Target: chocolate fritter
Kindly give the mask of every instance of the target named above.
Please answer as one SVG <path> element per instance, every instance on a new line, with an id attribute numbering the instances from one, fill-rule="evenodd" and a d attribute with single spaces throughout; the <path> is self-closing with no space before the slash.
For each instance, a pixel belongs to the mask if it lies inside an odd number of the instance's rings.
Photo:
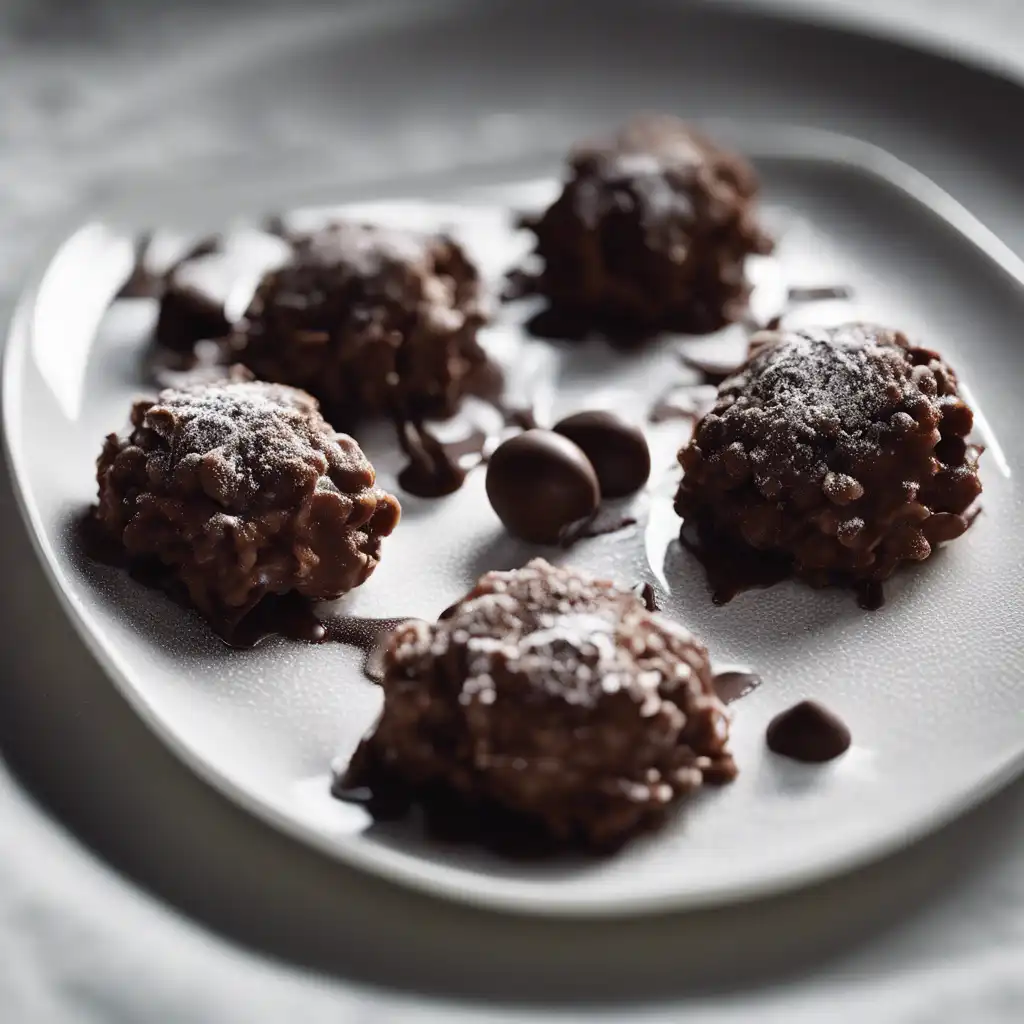
<path id="1" fill-rule="evenodd" d="M 706 551 L 727 546 L 736 554 L 752 549 L 782 559 L 782 566 L 814 585 L 876 583 L 889 577 L 902 562 L 925 560 L 936 545 L 961 535 L 970 523 L 966 514 L 982 490 L 977 468 L 980 449 L 965 442 L 972 427 L 973 413 L 958 394 L 956 374 L 935 352 L 911 345 L 903 333 L 868 324 L 850 324 L 835 328 L 763 333 L 754 336 L 749 364 L 722 383 L 714 409 L 700 422 L 691 441 L 679 455 L 685 474 L 675 502 L 686 532 L 693 525 Z"/>
<path id="2" fill-rule="evenodd" d="M 235 622 L 266 595 L 294 592 L 311 599 L 336 598 L 364 582 L 378 564 L 382 539 L 395 528 L 401 511 L 395 498 L 374 486 L 375 472 L 352 437 L 332 431 L 310 396 L 293 388 L 236 378 L 232 380 L 162 392 L 156 401 L 137 401 L 132 410 L 130 435 L 109 435 L 98 462 L 99 501 L 96 518 L 131 559 L 162 562 L 184 585 L 193 604 L 217 625 Z"/>
<path id="3" fill-rule="evenodd" d="M 609 140 L 577 147 L 569 157 L 570 177 L 557 201 L 539 218 L 525 224 L 537 235 L 536 252 L 544 264 L 534 284 L 556 310 L 598 326 L 621 325 L 651 330 L 665 328 L 696 332 L 711 331 L 743 315 L 749 293 L 744 266 L 747 255 L 771 251 L 771 242 L 758 223 L 756 209 L 758 182 L 752 167 L 740 156 L 722 149 L 680 121 L 665 115 L 636 117 Z"/>
<path id="4" fill-rule="evenodd" d="M 675 800 L 703 784 L 730 781 L 736 769 L 727 751 L 728 718 L 713 689 L 707 651 L 684 629 L 648 610 L 633 591 L 538 559 L 513 572 L 490 572 L 436 625 L 412 621 L 396 628 L 384 653 L 384 709 L 375 729 L 358 750 L 344 784 L 373 786 L 375 780 L 397 780 L 429 803 L 429 793 L 452 794 L 486 814 L 499 808 L 565 844 L 596 848 L 614 847 L 637 832 L 658 822 Z"/>
<path id="5" fill-rule="evenodd" d="M 321 400 L 332 422 L 353 423 L 365 417 L 384 414 L 408 418 L 451 415 L 457 408 L 475 372 L 487 361 L 476 337 L 483 320 L 478 273 L 457 242 L 442 235 L 421 235 L 355 223 L 336 222 L 314 233 L 293 237 L 294 253 L 289 263 L 265 276 L 246 315 L 246 321 L 236 338 L 238 358 L 261 378 L 304 388 Z"/>

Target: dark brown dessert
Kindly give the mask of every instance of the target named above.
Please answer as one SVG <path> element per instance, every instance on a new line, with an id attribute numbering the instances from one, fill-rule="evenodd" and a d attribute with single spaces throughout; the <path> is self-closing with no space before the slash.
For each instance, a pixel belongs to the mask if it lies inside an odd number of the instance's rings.
<path id="1" fill-rule="evenodd" d="M 748 585 L 766 585 L 792 574 L 814 585 L 855 585 L 878 606 L 880 585 L 902 562 L 926 560 L 936 545 L 961 535 L 969 525 L 971 507 L 982 490 L 977 464 L 981 449 L 965 442 L 973 423 L 972 411 L 958 395 L 956 374 L 935 352 L 911 345 L 902 333 L 871 325 L 851 324 L 831 329 L 759 333 L 752 341 L 752 360 L 721 385 L 714 409 L 701 420 L 690 443 L 679 453 L 684 472 L 675 507 L 684 520 L 682 539 L 704 561 L 718 603 Z"/>
<path id="2" fill-rule="evenodd" d="M 798 761 L 810 763 L 823 763 L 837 758 L 848 750 L 852 741 L 850 730 L 838 716 L 814 701 L 802 701 L 773 718 L 766 730 L 766 742 L 772 752 Z"/>
<path id="3" fill-rule="evenodd" d="M 308 599 L 336 598 L 364 582 L 378 564 L 382 539 L 393 531 L 401 513 L 396 499 L 374 486 L 375 472 L 354 440 L 327 425 L 310 395 L 291 388 L 241 379 L 162 392 L 156 401 L 137 401 L 131 413 L 132 431 L 126 436 L 109 435 L 98 463 L 99 500 L 96 520 L 131 559 L 161 563 L 186 587 L 191 602 L 218 627 L 236 623 L 265 596 L 294 592 Z"/>
<path id="4" fill-rule="evenodd" d="M 487 466 L 486 490 L 490 503 L 509 532 L 525 540 L 540 544 L 555 544 L 561 541 L 567 528 L 578 522 L 585 522 L 596 513 L 600 499 L 598 479 L 592 465 L 580 448 L 567 438 L 548 430 L 532 429 L 506 440 L 492 454 Z"/>
<path id="5" fill-rule="evenodd" d="M 737 772 L 727 750 L 728 718 L 714 692 L 707 652 L 686 630 L 649 611 L 632 591 L 538 559 L 520 570 L 488 573 L 438 624 L 410 623 L 396 628 L 384 652 L 384 708 L 373 733 L 359 747 L 342 786 L 406 790 L 426 804 L 455 795 L 463 804 L 468 821 L 495 808 L 563 844 L 612 849 L 639 831 L 658 823 L 675 801 L 704 784 L 729 781 Z"/>
<path id="6" fill-rule="evenodd" d="M 651 464 L 649 447 L 642 431 L 613 413 L 602 410 L 579 412 L 564 418 L 554 425 L 552 430 L 566 437 L 577 445 L 589 459 L 597 474 L 602 498 L 616 498 L 631 494 L 643 487 L 650 475 Z"/>
<path id="7" fill-rule="evenodd" d="M 333 423 L 352 424 L 367 416 L 388 415 L 404 419 L 452 415 L 487 360 L 477 341 L 477 330 L 484 321 L 478 272 L 457 243 L 443 235 L 420 235 L 354 223 L 337 222 L 311 234 L 293 237 L 294 252 L 290 262 L 263 278 L 234 342 L 237 357 L 260 378 L 304 388 L 320 400 Z"/>
<path id="8" fill-rule="evenodd" d="M 544 264 L 532 287 L 545 296 L 560 320 L 582 322 L 600 329 L 636 329 L 638 335 L 665 328 L 703 334 L 743 316 L 749 293 L 744 264 L 748 255 L 769 252 L 773 245 L 758 223 L 756 209 L 758 182 L 753 169 L 742 157 L 722 149 L 682 122 L 668 116 L 643 116 L 632 119 L 620 132 L 608 140 L 578 146 L 569 157 L 570 176 L 559 198 L 538 219 L 523 222 L 537 236 L 536 253 Z"/>

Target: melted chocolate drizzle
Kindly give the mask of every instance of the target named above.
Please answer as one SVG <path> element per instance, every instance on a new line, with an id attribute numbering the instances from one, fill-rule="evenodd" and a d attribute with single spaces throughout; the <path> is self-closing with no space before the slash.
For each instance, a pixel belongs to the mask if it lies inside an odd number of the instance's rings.
<path id="1" fill-rule="evenodd" d="M 293 593 L 282 595 L 267 595 L 237 621 L 205 619 L 214 634 L 231 648 L 250 649 L 273 637 L 312 644 L 337 643 L 366 652 L 362 672 L 373 682 L 381 683 L 382 673 L 380 641 L 396 627 L 411 618 L 366 618 L 342 614 L 329 614 L 321 617 L 316 614 L 317 603 Z M 84 552 L 93 561 L 127 571 L 132 579 L 149 588 L 160 591 L 181 607 L 193 613 L 197 612 L 184 587 L 169 568 L 152 559 L 129 559 L 123 549 L 106 534 L 90 510 L 76 521 L 75 530 Z"/>
<path id="2" fill-rule="evenodd" d="M 364 653 L 362 668 L 364 677 L 379 685 L 383 680 L 383 640 L 398 626 L 409 618 L 369 618 L 340 614 L 317 617 L 315 603 L 294 594 L 281 596 L 271 595 L 262 599 L 255 608 L 234 625 L 215 631 L 227 645 L 240 649 L 250 649 L 275 636 L 311 644 L 335 643 L 354 648 Z"/>
<path id="3" fill-rule="evenodd" d="M 685 523 L 680 533 L 680 544 L 698 559 L 704 567 L 712 593 L 712 602 L 723 606 L 744 590 L 770 587 L 790 577 L 792 570 L 791 560 L 787 557 L 746 547 L 740 547 L 736 543 L 720 539 L 710 531 L 694 531 Z"/>
<path id="4" fill-rule="evenodd" d="M 489 435 L 476 429 L 462 440 L 455 442 L 442 442 L 421 423 L 406 419 L 396 424 L 399 443 L 410 462 L 399 472 L 398 481 L 403 490 L 418 497 L 437 498 L 456 492 L 464 483 L 467 473 L 461 462 L 466 456 L 475 456 L 480 463 Z"/>
<path id="5" fill-rule="evenodd" d="M 643 603 L 648 612 L 656 612 L 660 611 L 660 606 L 657 599 L 657 594 L 653 586 L 649 582 L 637 583 L 633 588 L 635 594 Z"/>
<path id="6" fill-rule="evenodd" d="M 560 531 L 558 544 L 564 549 L 568 549 L 581 540 L 594 538 L 618 532 L 636 524 L 637 520 L 634 516 L 608 513 L 599 507 L 593 514 L 569 524 Z"/>
<path id="7" fill-rule="evenodd" d="M 236 623 L 217 630 L 219 636 L 230 646 L 241 649 L 250 649 L 275 636 L 311 644 L 336 643 L 356 648 L 372 656 L 382 637 L 410 618 L 366 618 L 342 614 L 331 614 L 321 617 L 316 614 L 317 604 L 293 593 L 281 596 L 271 595 L 263 598 L 252 610 Z M 374 682 L 381 681 L 375 674 L 371 675 L 367 669 L 372 666 L 367 663 L 363 669 Z"/>

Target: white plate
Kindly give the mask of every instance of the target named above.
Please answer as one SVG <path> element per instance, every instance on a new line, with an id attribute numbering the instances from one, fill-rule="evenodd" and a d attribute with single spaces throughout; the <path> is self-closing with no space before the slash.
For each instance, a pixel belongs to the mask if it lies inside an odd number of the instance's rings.
<path id="1" fill-rule="evenodd" d="M 897 325 L 944 352 L 962 376 L 976 410 L 983 443 L 984 514 L 965 538 L 889 584 L 886 608 L 866 614 L 846 592 L 818 592 L 790 583 L 715 608 L 698 565 L 674 543 L 674 451 L 687 432 L 678 421 L 650 429 L 655 469 L 649 489 L 636 501 L 641 527 L 546 555 L 630 582 L 653 579 L 662 591 L 664 609 L 703 637 L 718 662 L 744 662 L 765 676 L 764 687 L 734 706 L 733 748 L 742 773 L 733 785 L 694 798 L 659 835 L 640 839 L 612 860 L 516 864 L 470 848 L 435 844 L 406 824 L 373 825 L 359 808 L 335 802 L 328 793 L 330 763 L 349 753 L 378 710 L 380 692 L 361 676 L 355 651 L 274 641 L 252 651 L 228 650 L 197 619 L 113 569 L 89 564 L 75 545 L 70 522 L 94 497 L 93 465 L 104 433 L 123 428 L 131 400 L 142 390 L 139 363 L 153 304 L 127 301 L 102 314 L 131 261 L 128 235 L 96 222 L 68 239 L 17 314 L 9 340 L 3 380 L 6 438 L 23 508 L 45 566 L 78 629 L 142 717 L 203 777 L 272 824 L 350 863 L 456 899 L 539 913 L 629 913 L 734 900 L 808 882 L 893 848 L 963 809 L 1019 769 L 1024 759 L 1024 686 L 1017 630 L 1021 616 L 1021 444 L 1017 438 L 1024 266 L 964 210 L 915 172 L 875 149 L 840 137 L 797 131 L 749 131 L 733 125 L 733 134 L 756 156 L 765 183 L 767 214 L 780 230 L 780 265 L 793 284 L 851 284 L 856 301 L 807 308 L 802 316 L 824 322 L 863 316 Z M 437 502 L 403 496 L 404 518 L 372 580 L 343 604 L 354 615 L 434 617 L 486 569 L 518 565 L 539 550 L 509 539 L 489 509 L 477 471 L 460 493 Z M 410 201 L 359 202 L 363 216 L 445 225 L 460 234 L 494 281 L 526 242 L 508 231 L 508 209 L 534 205 L 551 192 L 558 161 L 548 158 L 402 182 Z M 529 342 L 518 361 L 559 384 L 537 395 L 542 416 L 601 404 L 641 417 L 666 379 L 683 375 L 667 344 L 626 356 L 598 343 L 575 347 Z M 819 698 L 850 722 L 855 745 L 841 760 L 823 767 L 803 767 L 766 754 L 762 733 L 772 714 L 805 696 Z M 220 226 L 227 210 L 281 208 L 337 198 L 296 181 L 247 182 L 243 201 L 226 188 L 161 194 L 161 215 L 173 223 Z M 384 429 L 360 435 L 387 488 L 401 463 Z M 488 335 L 496 350 L 519 352 L 522 309 L 511 307 Z"/>

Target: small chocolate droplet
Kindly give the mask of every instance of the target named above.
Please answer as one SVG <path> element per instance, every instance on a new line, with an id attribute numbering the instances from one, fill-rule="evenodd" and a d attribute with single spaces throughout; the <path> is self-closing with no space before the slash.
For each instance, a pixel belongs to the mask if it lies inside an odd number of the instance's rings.
<path id="1" fill-rule="evenodd" d="M 652 585 L 648 582 L 636 584 L 633 588 L 634 592 L 643 603 L 647 611 L 652 612 L 657 612 L 661 610 L 657 600 L 657 595 Z"/>
<path id="2" fill-rule="evenodd" d="M 553 430 L 574 442 L 586 455 L 593 465 L 598 479 L 602 497 L 613 498 L 631 494 L 643 487 L 650 475 L 651 463 L 649 447 L 642 431 L 610 411 L 601 410 L 579 412 L 564 418 L 554 425 Z"/>
<path id="3" fill-rule="evenodd" d="M 490 503 L 509 532 L 527 541 L 542 544 L 559 544 L 566 526 L 591 517 L 599 505 L 600 495 L 598 481 L 594 468 L 582 450 L 567 438 L 548 430 L 532 429 L 505 441 L 492 454 L 487 468 L 486 489 Z"/>
<path id="4" fill-rule="evenodd" d="M 856 588 L 858 604 L 862 609 L 874 611 L 880 609 L 885 603 L 885 598 L 883 584 L 877 581 L 863 581 Z"/>
<path id="5" fill-rule="evenodd" d="M 768 747 L 772 752 L 801 762 L 818 763 L 829 761 L 838 757 L 851 746 L 851 731 L 838 716 L 814 701 L 802 701 L 773 718 L 767 727 L 766 738 Z"/>
<path id="6" fill-rule="evenodd" d="M 761 677 L 755 673 L 744 670 L 728 670 L 716 673 L 713 680 L 716 694 L 723 703 L 728 704 L 747 696 L 760 686 L 762 682 Z"/>

